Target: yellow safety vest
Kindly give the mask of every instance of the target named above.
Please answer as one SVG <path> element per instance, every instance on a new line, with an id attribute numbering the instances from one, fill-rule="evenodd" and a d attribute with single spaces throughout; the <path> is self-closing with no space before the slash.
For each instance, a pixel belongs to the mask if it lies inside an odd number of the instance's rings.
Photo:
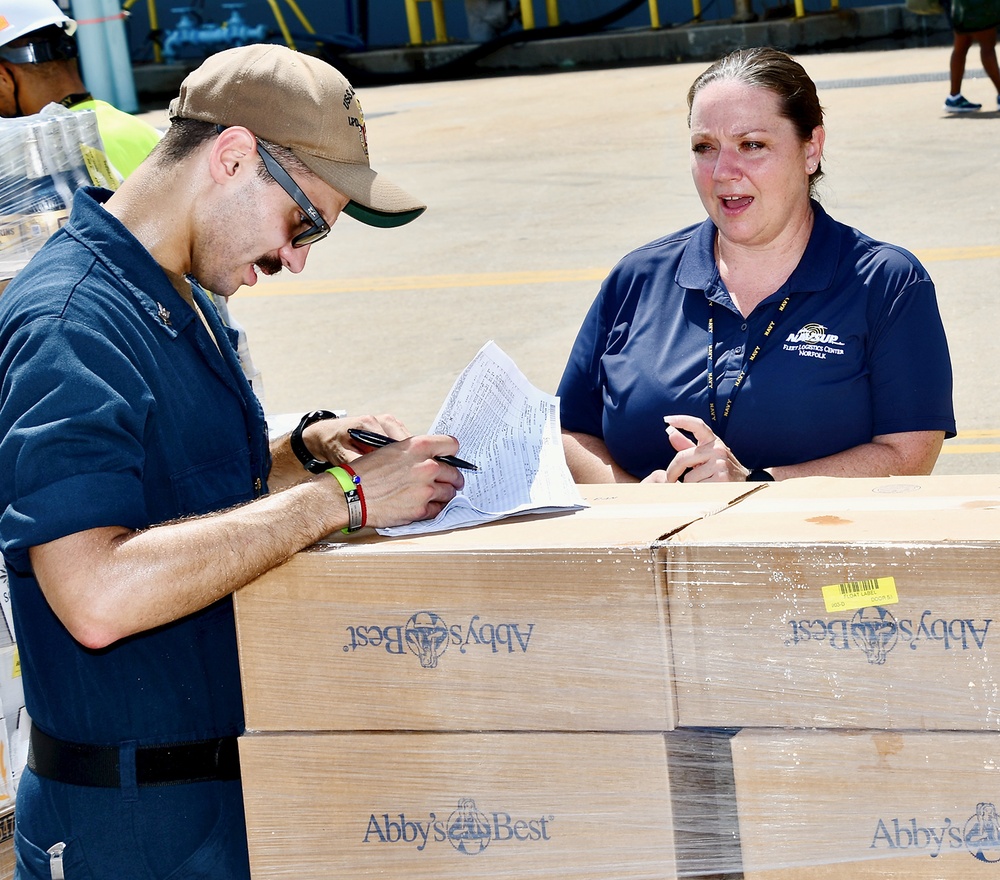
<path id="1" fill-rule="evenodd" d="M 69 109 L 76 111 L 92 109 L 96 112 L 98 127 L 107 157 L 122 178 L 127 178 L 146 157 L 162 136 L 158 130 L 147 123 L 128 114 L 101 100 L 91 99 L 74 105 Z"/>

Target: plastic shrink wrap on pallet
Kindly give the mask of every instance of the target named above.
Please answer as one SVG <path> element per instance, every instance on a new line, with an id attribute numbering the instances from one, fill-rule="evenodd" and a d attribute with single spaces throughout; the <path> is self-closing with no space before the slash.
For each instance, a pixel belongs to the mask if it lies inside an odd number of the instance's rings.
<path id="1" fill-rule="evenodd" d="M 0 282 L 12 278 L 51 235 L 67 221 L 73 193 L 79 186 L 96 185 L 114 189 L 120 180 L 107 162 L 94 110 L 71 111 L 59 105 L 49 105 L 38 114 L 25 117 L 0 119 Z"/>
<path id="2" fill-rule="evenodd" d="M 388 540 L 367 532 L 330 538 L 239 592 L 236 599 L 247 728 L 240 747 L 254 877 L 563 878 L 904 878 L 1000 878 L 1000 703 L 994 621 L 1000 611 L 1000 476 L 842 480 L 815 478 L 772 484 L 581 487 L 590 507 L 568 515 L 528 517 L 451 533 Z"/>

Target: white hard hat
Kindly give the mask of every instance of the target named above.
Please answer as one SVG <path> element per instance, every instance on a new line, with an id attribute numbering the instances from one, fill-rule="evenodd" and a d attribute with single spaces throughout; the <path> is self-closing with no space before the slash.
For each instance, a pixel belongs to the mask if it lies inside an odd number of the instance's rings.
<path id="1" fill-rule="evenodd" d="M 51 25 L 61 26 L 71 35 L 77 24 L 52 0 L 4 0 L 0 6 L 0 46 L 5 45 L 27 34 Z"/>

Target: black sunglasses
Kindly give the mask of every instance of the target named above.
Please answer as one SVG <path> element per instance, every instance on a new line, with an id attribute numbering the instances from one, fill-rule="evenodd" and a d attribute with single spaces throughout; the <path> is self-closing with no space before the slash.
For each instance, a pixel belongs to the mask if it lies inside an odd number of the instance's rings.
<path id="1" fill-rule="evenodd" d="M 312 222 L 312 226 L 292 238 L 292 247 L 298 248 L 313 244 L 325 238 L 331 232 L 331 227 L 288 173 L 257 139 L 257 150 L 267 170 L 275 180 L 295 202 Z"/>
<path id="2" fill-rule="evenodd" d="M 322 215 L 288 173 L 257 138 L 256 148 L 268 172 L 312 222 L 312 226 L 293 237 L 291 243 L 294 248 L 298 248 L 313 244 L 325 238 L 330 232 L 331 228 Z M 224 130 L 225 126 L 217 125 L 216 129 L 220 133 Z"/>

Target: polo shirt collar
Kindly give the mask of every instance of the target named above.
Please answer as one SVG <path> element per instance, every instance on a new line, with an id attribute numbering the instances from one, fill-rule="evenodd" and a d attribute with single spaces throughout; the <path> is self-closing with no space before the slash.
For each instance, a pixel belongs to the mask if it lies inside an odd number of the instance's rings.
<path id="1" fill-rule="evenodd" d="M 781 291 L 784 295 L 825 290 L 832 284 L 837 269 L 843 232 L 841 226 L 831 218 L 817 201 L 811 200 L 814 217 L 813 228 L 804 254 Z M 683 289 L 703 291 L 712 299 L 721 287 L 717 265 L 714 257 L 715 223 L 708 219 L 695 228 L 689 245 L 685 250 L 678 266 L 677 282 Z"/>

